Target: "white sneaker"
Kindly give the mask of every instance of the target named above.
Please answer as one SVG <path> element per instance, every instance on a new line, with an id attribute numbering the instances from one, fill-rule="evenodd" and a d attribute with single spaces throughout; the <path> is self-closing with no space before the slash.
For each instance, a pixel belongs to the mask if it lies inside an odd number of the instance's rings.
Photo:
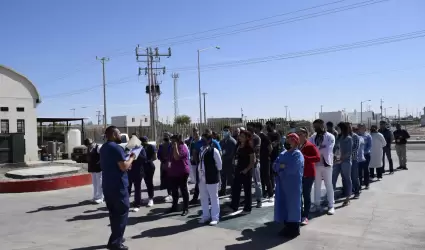
<path id="1" fill-rule="evenodd" d="M 172 197 L 169 195 L 164 198 L 165 202 L 167 202 L 168 203 L 173 201 Z"/>
<path id="2" fill-rule="evenodd" d="M 198 222 L 199 224 L 203 224 L 207 223 L 209 219 L 203 218 L 201 218 Z"/>
<path id="3" fill-rule="evenodd" d="M 336 208 L 333 207 L 329 208 L 327 214 L 330 215 L 334 215 L 335 213 L 335 209 Z"/>
<path id="4" fill-rule="evenodd" d="M 274 197 L 271 197 L 267 200 L 271 203 L 274 203 Z"/>
<path id="5" fill-rule="evenodd" d="M 152 207 L 154 204 L 153 199 L 149 199 L 148 204 L 147 202 L 147 207 Z"/>
<path id="6" fill-rule="evenodd" d="M 97 199 L 93 201 L 97 204 L 102 204 L 104 202 L 103 199 Z"/>
<path id="7" fill-rule="evenodd" d="M 133 208 L 132 209 L 133 212 L 137 212 L 141 209 L 139 207 L 135 207 Z"/>
<path id="8" fill-rule="evenodd" d="M 208 224 L 211 226 L 216 226 L 218 223 L 218 221 L 214 220 L 213 220 Z"/>

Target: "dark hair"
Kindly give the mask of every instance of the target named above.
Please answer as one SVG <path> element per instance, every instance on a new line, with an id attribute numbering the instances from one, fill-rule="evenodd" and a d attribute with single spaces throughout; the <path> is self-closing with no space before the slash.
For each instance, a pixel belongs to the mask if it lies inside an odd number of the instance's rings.
<path id="1" fill-rule="evenodd" d="M 108 138 L 113 135 L 114 131 L 118 128 L 115 126 L 111 126 L 107 127 L 104 134 L 105 134 L 106 138 Z"/>
<path id="2" fill-rule="evenodd" d="M 327 128 L 328 127 L 334 127 L 334 126 L 333 122 L 329 121 L 326 123 Z"/>
<path id="3" fill-rule="evenodd" d="M 263 131 L 263 124 L 261 122 L 257 122 L 254 124 L 254 128 L 255 128 L 261 131 L 262 129 Z"/>
<path id="4" fill-rule="evenodd" d="M 352 125 L 350 122 L 345 122 L 346 126 L 347 124 L 348 134 L 351 135 L 353 134 Z"/>
<path id="5" fill-rule="evenodd" d="M 381 120 L 379 123 L 381 125 L 386 125 L 386 121 Z"/>
<path id="6" fill-rule="evenodd" d="M 205 133 L 201 135 L 203 136 L 202 137 L 208 140 L 212 140 L 212 134 L 209 134 Z"/>
<path id="7" fill-rule="evenodd" d="M 181 134 L 176 134 L 172 135 L 170 139 L 172 140 L 176 140 L 177 142 L 181 144 L 183 143 L 183 139 L 181 138 L 183 138 Z"/>
<path id="8" fill-rule="evenodd" d="M 348 136 L 349 134 L 349 132 L 348 128 L 347 123 L 343 122 L 339 122 L 337 126 L 341 129 L 341 134 L 344 136 Z"/>
<path id="9" fill-rule="evenodd" d="M 317 119 L 313 121 L 313 124 L 318 124 L 323 125 L 324 123 L 324 121 L 320 119 Z"/>
<path id="10" fill-rule="evenodd" d="M 255 123 L 253 122 L 247 122 L 246 124 L 247 128 L 248 126 L 253 127 L 255 127 Z"/>
<path id="11" fill-rule="evenodd" d="M 246 144 L 243 146 L 247 146 L 253 148 L 253 137 L 252 133 L 247 130 L 242 130 L 240 133 L 240 135 L 244 134 L 246 138 Z"/>
<path id="12" fill-rule="evenodd" d="M 212 134 L 212 129 L 208 128 L 207 127 L 204 131 L 204 135 L 205 133 L 209 134 Z"/>
<path id="13" fill-rule="evenodd" d="M 370 129 L 371 132 L 377 132 L 378 129 L 376 125 L 372 125 Z"/>
<path id="14" fill-rule="evenodd" d="M 224 125 L 226 126 L 223 126 L 222 130 L 226 130 L 225 129 L 229 130 L 232 128 L 228 125 Z"/>
<path id="15" fill-rule="evenodd" d="M 273 121 L 268 121 L 267 120 L 266 125 L 274 128 L 276 127 L 276 123 Z"/>

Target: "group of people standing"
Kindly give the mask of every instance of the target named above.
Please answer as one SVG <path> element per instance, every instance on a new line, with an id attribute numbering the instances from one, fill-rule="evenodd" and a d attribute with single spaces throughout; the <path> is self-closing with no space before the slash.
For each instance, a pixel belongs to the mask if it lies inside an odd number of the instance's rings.
<path id="1" fill-rule="evenodd" d="M 141 180 L 145 181 L 148 191 L 147 207 L 153 206 L 154 191 L 153 178 L 155 167 L 153 163 L 157 158 L 160 162 L 161 189 L 166 190 L 165 201 L 172 203 L 169 213 L 180 211 L 182 216 L 189 214 L 189 205 L 201 203 L 202 216 L 199 222 L 215 225 L 220 221 L 220 197 L 230 194 L 231 201 L 228 207 L 229 212 L 238 211 L 242 202 L 242 213 L 251 213 L 253 194 L 258 208 L 262 207 L 264 201 L 275 203 L 275 221 L 285 224 L 280 234 L 290 238 L 297 237 L 300 233 L 300 226 L 307 225 L 310 212 L 321 211 L 321 185 L 324 180 L 327 199 L 327 212 L 330 216 L 335 213 L 334 204 L 334 192 L 339 175 L 342 176 L 344 205 L 349 205 L 351 197 L 359 199 L 361 187 L 369 188 L 370 179 L 376 178 L 381 179 L 384 172 L 384 156 L 388 157 L 390 173 L 394 172 L 389 145 L 395 140 L 397 153 L 400 160 L 399 169 L 406 169 L 406 144 L 409 134 L 398 125 L 393 134 L 388 129 L 385 122 L 381 122 L 379 132 L 376 126 L 372 126 L 369 134 L 362 123 L 355 127 L 348 123 L 339 123 L 335 130 L 333 124 L 318 120 L 313 122 L 314 134 L 310 136 L 307 128 L 303 127 L 291 132 L 282 141 L 282 137 L 276 130 L 276 125 L 272 120 L 266 123 L 266 134 L 261 123 L 248 123 L 246 128 L 233 128 L 226 126 L 222 128 L 222 138 L 220 142 L 210 129 L 205 129 L 201 136 L 198 129 L 194 127 L 191 138 L 184 140 L 181 135 L 173 135 L 165 133 L 157 151 L 154 145 L 149 144 L 146 137 L 141 137 L 143 149 L 137 159 L 133 154 L 127 155 L 120 145 L 120 132 L 116 127 L 110 126 L 105 130 L 106 143 L 99 147 L 91 141 L 86 142 L 89 147 L 89 171 L 93 172 L 94 200 L 98 204 L 104 200 L 110 213 L 111 235 L 107 245 L 108 249 L 128 249 L 123 244 L 123 236 L 130 208 L 137 212 L 142 204 L 141 197 Z M 188 181 L 195 184 L 192 200 L 189 199 Z M 133 184 L 135 189 L 134 201 L 131 206 L 129 199 Z M 315 190 L 313 205 L 310 197 L 313 185 Z M 184 199 L 181 209 L 177 206 L 180 196 Z M 243 188 L 244 199 L 241 203 L 241 192 Z M 255 190 L 252 194 L 252 184 Z"/>

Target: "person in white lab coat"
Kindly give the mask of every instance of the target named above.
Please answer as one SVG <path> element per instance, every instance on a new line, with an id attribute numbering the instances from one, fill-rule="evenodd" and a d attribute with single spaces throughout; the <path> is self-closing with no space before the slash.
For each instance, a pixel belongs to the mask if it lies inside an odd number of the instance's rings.
<path id="1" fill-rule="evenodd" d="M 199 223 L 203 224 L 209 221 L 211 226 L 217 225 L 219 220 L 220 208 L 218 192 L 220 184 L 220 172 L 222 169 L 222 162 L 219 150 L 212 146 L 212 134 L 203 134 L 202 137 L 203 146 L 201 148 L 199 155 L 199 164 L 196 173 L 196 178 L 199 188 L 202 211 L 202 216 Z M 210 214 L 209 202 L 211 202 L 211 212 Z"/>
<path id="2" fill-rule="evenodd" d="M 369 166 L 370 170 L 370 175 L 371 179 L 375 179 L 375 168 L 378 180 L 381 180 L 383 176 L 384 168 L 382 167 L 383 149 L 386 145 L 386 141 L 384 137 L 381 133 L 378 132 L 378 129 L 376 125 L 372 125 L 370 130 L 370 134 L 372 138 L 372 146 L 370 156 L 371 154 L 371 158 Z"/>

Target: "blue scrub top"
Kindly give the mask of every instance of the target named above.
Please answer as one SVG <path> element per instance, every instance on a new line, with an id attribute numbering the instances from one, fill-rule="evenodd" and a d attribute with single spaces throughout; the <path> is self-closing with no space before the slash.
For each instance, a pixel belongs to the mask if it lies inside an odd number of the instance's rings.
<path id="1" fill-rule="evenodd" d="M 121 171 L 119 167 L 118 162 L 125 161 L 125 153 L 123 148 L 119 145 L 114 142 L 108 141 L 100 147 L 100 164 L 102 171 L 102 181 L 103 191 L 106 196 L 111 196 L 124 197 L 128 196 L 128 187 L 129 185 L 127 171 Z"/>
<path id="2" fill-rule="evenodd" d="M 200 150 L 203 145 L 203 144 L 202 140 L 200 140 L 195 143 L 195 148 L 197 152 L 200 152 Z M 214 144 L 213 146 L 219 150 L 220 151 L 221 151 L 221 147 L 218 141 L 214 139 L 212 141 L 213 145 Z"/>

